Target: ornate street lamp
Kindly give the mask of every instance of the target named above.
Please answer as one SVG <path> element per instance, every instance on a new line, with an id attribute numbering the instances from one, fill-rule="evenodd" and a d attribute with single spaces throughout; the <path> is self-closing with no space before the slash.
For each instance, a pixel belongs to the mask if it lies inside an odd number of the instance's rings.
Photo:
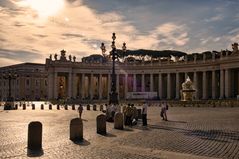
<path id="1" fill-rule="evenodd" d="M 110 51 L 110 55 L 112 58 L 112 66 L 111 83 L 111 90 L 109 96 L 110 94 L 109 104 L 117 104 L 119 103 L 118 98 L 118 93 L 116 91 L 116 82 L 115 65 L 115 61 L 118 57 L 118 55 L 116 49 L 115 42 L 116 36 L 114 32 L 112 35 L 112 41 L 113 39 L 111 47 L 113 49 Z M 101 46 L 102 54 L 104 55 L 106 51 L 104 44 L 103 42 Z M 126 51 L 126 45 L 124 42 L 123 46 L 125 49 Z"/>
<path id="2" fill-rule="evenodd" d="M 8 92 L 8 96 L 4 106 L 4 110 L 8 110 L 13 109 L 14 105 L 14 100 L 12 96 L 11 95 L 11 81 L 17 78 L 18 76 L 15 72 L 13 73 L 9 71 L 10 72 L 6 73 L 4 72 L 2 76 L 4 78 L 2 79 L 8 80 L 8 89 L 9 87 Z"/>

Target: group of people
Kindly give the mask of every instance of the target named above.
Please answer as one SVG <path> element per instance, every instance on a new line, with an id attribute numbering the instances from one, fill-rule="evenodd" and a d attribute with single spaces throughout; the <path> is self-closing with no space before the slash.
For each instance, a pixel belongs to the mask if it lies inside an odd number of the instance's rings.
<path id="1" fill-rule="evenodd" d="M 136 125 L 139 117 L 138 111 L 134 104 L 128 104 L 128 106 L 124 106 L 123 109 L 123 113 L 125 117 L 125 125 L 127 126 L 131 126 Z M 116 113 L 117 112 L 121 112 L 121 109 L 119 105 L 115 105 L 114 104 L 110 105 L 106 105 L 106 115 L 107 119 L 105 120 L 113 122 L 114 120 L 114 116 Z M 148 104 L 145 102 L 144 101 L 142 108 L 142 120 L 143 126 L 147 126 L 147 114 Z M 161 119 L 167 121 L 167 114 L 168 106 L 166 102 L 163 102 L 161 105 L 161 109 L 160 116 L 163 118 Z M 83 110 L 83 106 L 80 104 L 78 108 L 79 116 L 79 118 L 81 118 Z"/>

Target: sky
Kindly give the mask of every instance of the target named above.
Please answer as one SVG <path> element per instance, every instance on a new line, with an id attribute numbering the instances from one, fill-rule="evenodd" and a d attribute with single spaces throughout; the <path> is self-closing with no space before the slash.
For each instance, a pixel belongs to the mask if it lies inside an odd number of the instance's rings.
<path id="1" fill-rule="evenodd" d="M 126 42 L 127 49 L 131 50 L 138 49 L 165 50 L 177 50 L 189 53 L 195 53 L 214 50 L 218 51 L 226 49 L 231 50 L 231 44 L 235 42 L 239 42 L 239 0 L 0 0 L 0 67 L 25 62 L 45 63 L 45 59 L 51 54 L 60 53 L 60 50 L 65 49 L 68 54 L 75 55 L 78 62 L 83 57 L 93 54 L 101 54 L 100 46 L 103 41 L 105 43 L 107 52 L 111 50 L 112 32 L 116 32 L 116 47 L 121 49 L 123 42 Z"/>

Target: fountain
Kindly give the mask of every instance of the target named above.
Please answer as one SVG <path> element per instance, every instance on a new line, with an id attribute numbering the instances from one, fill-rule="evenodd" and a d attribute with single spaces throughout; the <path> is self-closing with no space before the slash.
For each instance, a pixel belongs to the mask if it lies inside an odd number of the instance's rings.
<path id="1" fill-rule="evenodd" d="M 181 98 L 182 101 L 193 101 L 194 97 L 194 95 L 196 91 L 194 88 L 193 84 L 194 83 L 190 80 L 189 75 L 183 84 L 182 82 Z"/>

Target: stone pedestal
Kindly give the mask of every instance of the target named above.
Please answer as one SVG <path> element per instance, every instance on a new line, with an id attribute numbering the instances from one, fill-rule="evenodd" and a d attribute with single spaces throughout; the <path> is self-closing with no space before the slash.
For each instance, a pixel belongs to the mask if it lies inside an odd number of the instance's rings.
<path id="1" fill-rule="evenodd" d="M 90 110 L 90 105 L 88 103 L 87 108 L 87 110 Z"/>
<path id="2" fill-rule="evenodd" d="M 76 119 L 72 119 L 70 123 L 70 140 L 74 141 L 77 140 L 83 140 L 83 123 L 81 119 L 79 118 L 74 118 Z"/>
<path id="3" fill-rule="evenodd" d="M 23 104 L 23 110 L 26 110 L 26 104 Z"/>
<path id="4" fill-rule="evenodd" d="M 35 122 L 31 122 L 28 126 L 28 149 L 33 150 L 41 150 L 42 148 L 42 124 L 40 122 L 36 121 Z"/>
<path id="5" fill-rule="evenodd" d="M 35 110 L 35 104 L 32 104 L 32 110 Z"/>
<path id="6" fill-rule="evenodd" d="M 45 109 L 44 108 L 44 105 L 42 103 L 41 105 L 41 110 Z"/>
<path id="7" fill-rule="evenodd" d="M 93 110 L 96 111 L 97 110 L 97 106 L 95 105 L 93 105 Z"/>
<path id="8" fill-rule="evenodd" d="M 97 131 L 98 135 L 99 134 L 105 135 L 106 133 L 106 116 L 102 114 L 100 115 L 98 115 L 96 119 Z"/>
<path id="9" fill-rule="evenodd" d="M 115 114 L 114 119 L 114 128 L 117 129 L 123 130 L 124 121 L 123 118 L 123 114 L 118 112 L 118 113 Z"/>

